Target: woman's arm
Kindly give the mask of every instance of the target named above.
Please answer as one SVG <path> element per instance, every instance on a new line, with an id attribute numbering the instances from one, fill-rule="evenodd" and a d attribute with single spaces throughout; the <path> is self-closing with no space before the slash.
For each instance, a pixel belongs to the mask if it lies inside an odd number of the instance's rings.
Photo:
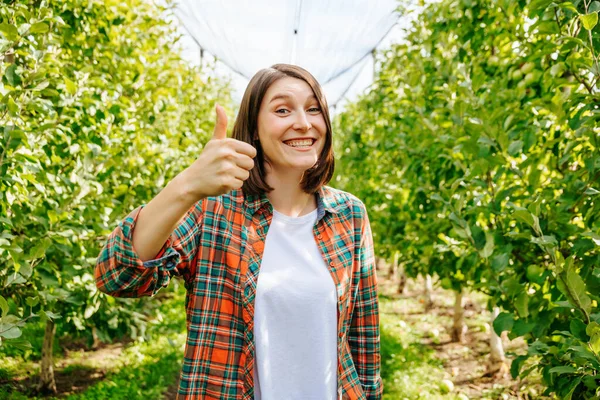
<path id="1" fill-rule="evenodd" d="M 367 399 L 382 399 L 383 385 L 380 375 L 381 362 L 380 353 L 379 306 L 377 292 L 377 282 L 374 259 L 372 234 L 367 214 L 365 209 L 362 221 L 362 236 L 357 254 L 360 277 L 358 291 L 349 332 L 348 340 L 352 355 L 358 375 Z"/>
<path id="2" fill-rule="evenodd" d="M 102 292 L 119 297 L 136 297 L 155 294 L 161 287 L 167 286 L 171 275 L 182 275 L 187 280 L 194 274 L 189 268 L 198 248 L 198 234 L 202 216 L 201 203 L 193 200 L 183 192 L 183 186 L 176 177 L 153 199 L 147 204 L 137 208 L 119 224 L 109 237 L 98 258 L 95 270 L 96 285 Z"/>
<path id="3" fill-rule="evenodd" d="M 115 296 L 134 297 L 154 294 L 162 287 L 168 284 L 170 274 L 183 274 L 186 279 L 191 279 L 195 273 L 189 268 L 198 248 L 198 233 L 202 213 L 200 203 L 207 197 L 220 195 L 242 187 L 243 183 L 249 176 L 249 172 L 254 166 L 255 148 L 247 143 L 227 137 L 227 119 L 224 109 L 217 105 L 215 109 L 217 117 L 213 136 L 194 163 L 173 179 L 150 203 L 135 210 L 112 232 L 106 245 L 101 252 L 95 269 L 96 285 L 101 291 Z"/>
<path id="4" fill-rule="evenodd" d="M 183 175 L 179 175 L 172 181 L 154 198 L 141 210 L 137 218 L 136 228 L 133 232 L 133 245 L 141 261 L 153 260 L 159 252 L 182 218 L 196 201 L 193 197 L 184 192 L 184 183 L 179 181 Z"/>

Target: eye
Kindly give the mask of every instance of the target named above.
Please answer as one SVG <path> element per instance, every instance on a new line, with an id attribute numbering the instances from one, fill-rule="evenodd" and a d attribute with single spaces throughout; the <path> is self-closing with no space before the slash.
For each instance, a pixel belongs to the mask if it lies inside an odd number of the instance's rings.
<path id="1" fill-rule="evenodd" d="M 284 108 L 279 108 L 281 109 L 278 109 L 274 112 L 280 114 L 286 114 L 284 113 L 289 111 L 288 110 Z"/>
<path id="2" fill-rule="evenodd" d="M 312 107 L 307 111 L 312 112 L 319 112 L 321 111 L 320 107 Z"/>

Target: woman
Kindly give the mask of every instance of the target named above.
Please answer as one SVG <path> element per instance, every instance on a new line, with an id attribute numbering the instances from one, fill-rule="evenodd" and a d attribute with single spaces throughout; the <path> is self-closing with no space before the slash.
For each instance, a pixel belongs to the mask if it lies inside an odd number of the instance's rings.
<path id="1" fill-rule="evenodd" d="M 331 123 L 321 87 L 310 73 L 297 66 L 278 64 L 258 72 L 248 84 L 230 139 L 226 137 L 227 120 L 223 108 L 216 106 L 217 120 L 214 133 L 197 160 L 168 184 L 152 201 L 135 209 L 112 233 L 99 257 L 95 272 L 98 289 L 113 296 L 132 297 L 155 294 L 174 275 L 182 276 L 186 282 L 187 340 L 178 397 L 188 399 L 380 399 L 382 392 L 380 373 L 378 299 L 370 226 L 364 204 L 351 194 L 326 186 L 334 172 Z"/>

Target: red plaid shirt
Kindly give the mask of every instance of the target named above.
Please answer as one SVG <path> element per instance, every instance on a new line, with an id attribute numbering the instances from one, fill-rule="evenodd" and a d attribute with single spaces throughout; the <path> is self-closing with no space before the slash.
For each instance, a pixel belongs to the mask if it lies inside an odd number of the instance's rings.
<path id="1" fill-rule="evenodd" d="M 264 194 L 245 197 L 240 189 L 228 194 L 199 201 L 187 212 L 154 260 L 143 262 L 132 247 L 132 234 L 141 206 L 119 223 L 99 255 L 95 271 L 96 284 L 100 290 L 113 296 L 130 297 L 153 295 L 162 287 L 167 286 L 171 275 L 182 276 L 186 283 L 187 341 L 179 388 L 179 399 L 237 399 L 250 400 L 254 398 L 253 368 L 255 351 L 253 333 L 254 302 L 258 277 L 265 241 L 273 213 L 272 205 Z M 381 399 L 383 388 L 380 373 L 380 343 L 377 289 L 371 229 L 364 204 L 351 194 L 324 185 L 317 193 L 318 214 L 313 233 L 337 289 L 338 305 L 338 399 Z"/>

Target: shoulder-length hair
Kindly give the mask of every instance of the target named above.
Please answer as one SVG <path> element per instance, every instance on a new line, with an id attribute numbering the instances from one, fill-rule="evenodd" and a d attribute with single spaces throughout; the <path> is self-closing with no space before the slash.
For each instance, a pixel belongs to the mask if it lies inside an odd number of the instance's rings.
<path id="1" fill-rule="evenodd" d="M 245 195 L 260 194 L 274 190 L 266 182 L 265 157 L 259 141 L 257 131 L 259 110 L 266 92 L 273 83 L 281 78 L 290 77 L 305 81 L 311 88 L 319 104 L 326 126 L 325 143 L 320 156 L 316 164 L 304 173 L 301 182 L 301 187 L 306 193 L 314 194 L 331 180 L 334 170 L 334 156 L 332 142 L 332 130 L 330 117 L 326 100 L 320 85 L 310 73 L 301 67 L 287 64 L 276 64 L 268 68 L 262 69 L 256 73 L 250 81 L 245 91 L 233 129 L 232 135 L 234 139 L 246 142 L 254 146 L 257 151 L 254 168 L 250 172 L 250 176 L 243 184 L 242 189 Z"/>

